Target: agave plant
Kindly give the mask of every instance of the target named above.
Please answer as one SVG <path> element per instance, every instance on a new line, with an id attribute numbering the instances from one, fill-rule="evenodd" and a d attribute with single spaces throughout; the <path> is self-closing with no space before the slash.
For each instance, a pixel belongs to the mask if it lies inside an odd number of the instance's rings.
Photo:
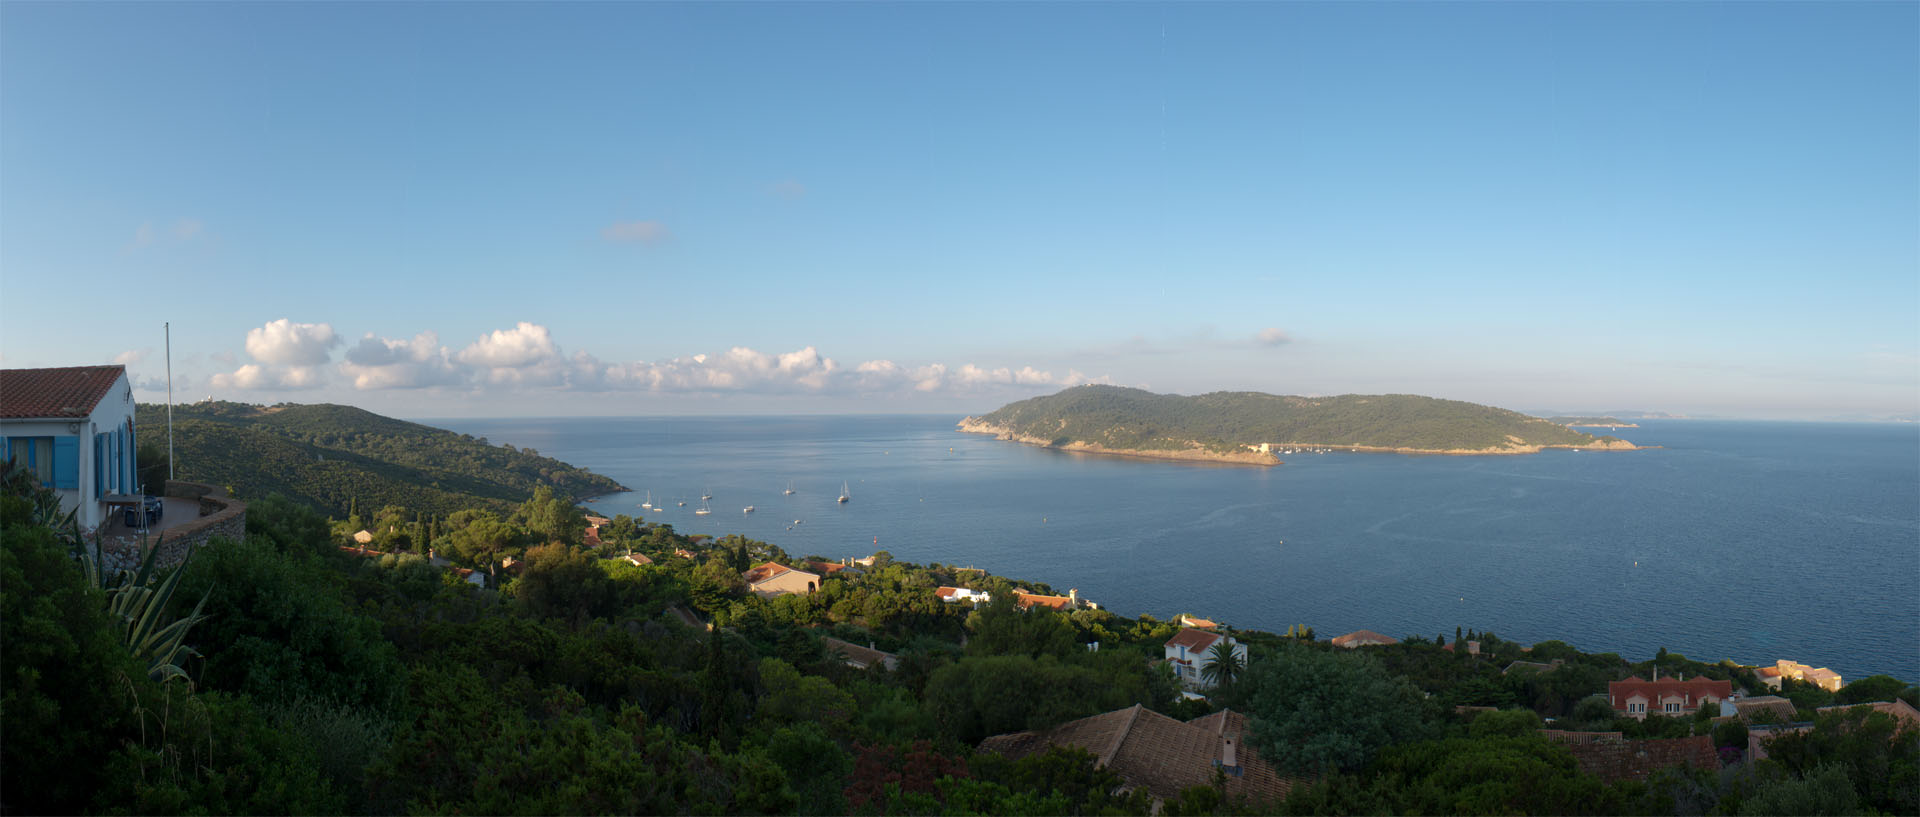
<path id="1" fill-rule="evenodd" d="M 177 678 L 192 681 L 178 663 L 183 656 L 199 657 L 199 653 L 183 643 L 187 632 L 206 617 L 202 612 L 211 592 L 205 593 L 188 616 L 170 619 L 167 610 L 179 581 L 184 574 L 192 554 L 156 586 L 152 586 L 154 568 L 160 548 L 151 547 L 137 572 L 121 570 L 116 577 L 104 576 L 94 555 L 81 555 L 81 561 L 89 580 L 108 594 L 108 610 L 120 628 L 126 648 L 146 663 L 148 674 L 154 681 L 167 682 Z M 96 538 L 95 551 L 100 547 Z"/>

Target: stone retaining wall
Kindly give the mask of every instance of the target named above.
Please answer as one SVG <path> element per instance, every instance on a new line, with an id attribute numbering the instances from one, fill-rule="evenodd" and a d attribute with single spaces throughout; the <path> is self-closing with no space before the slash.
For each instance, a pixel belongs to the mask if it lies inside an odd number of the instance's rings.
<path id="1" fill-rule="evenodd" d="M 173 480 L 166 482 L 165 494 L 170 497 L 200 499 L 200 517 L 192 522 L 164 530 L 155 545 L 161 552 L 155 563 L 157 568 L 170 568 L 179 565 L 191 551 L 215 537 L 239 539 L 245 536 L 246 508 L 245 503 L 227 496 L 224 490 L 211 485 Z"/>

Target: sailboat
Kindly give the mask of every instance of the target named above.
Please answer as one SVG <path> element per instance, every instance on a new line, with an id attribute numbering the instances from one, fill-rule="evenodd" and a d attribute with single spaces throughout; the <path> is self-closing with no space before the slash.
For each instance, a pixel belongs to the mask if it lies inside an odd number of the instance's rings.
<path id="1" fill-rule="evenodd" d="M 785 491 L 784 490 L 784 495 L 792 495 L 796 493 L 794 489 L 791 481 L 789 481 L 788 485 Z"/>
<path id="2" fill-rule="evenodd" d="M 850 490 L 848 484 L 843 481 L 843 488 L 841 493 L 836 502 L 844 504 L 850 501 Z"/>
<path id="3" fill-rule="evenodd" d="M 703 500 L 702 507 L 694 511 L 694 515 L 702 515 L 702 516 L 711 514 L 711 510 Z"/>
<path id="4" fill-rule="evenodd" d="M 713 497 L 709 486 L 703 494 L 701 498 L 703 501 L 707 500 L 711 500 Z"/>
<path id="5" fill-rule="evenodd" d="M 743 507 L 743 513 L 751 513 L 755 510 L 755 506 L 751 505 Z"/>
<path id="6" fill-rule="evenodd" d="M 644 509 L 651 509 L 654 507 L 651 501 L 651 495 L 649 489 L 646 501 L 640 504 L 640 507 Z"/>

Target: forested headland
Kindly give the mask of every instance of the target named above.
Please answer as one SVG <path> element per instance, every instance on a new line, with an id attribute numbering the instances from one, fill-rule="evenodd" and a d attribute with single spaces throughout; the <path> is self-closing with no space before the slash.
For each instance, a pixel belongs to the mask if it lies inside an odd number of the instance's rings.
<path id="1" fill-rule="evenodd" d="M 218 401 L 173 406 L 175 474 L 177 478 L 227 487 L 243 499 L 279 495 L 338 518 L 389 506 L 404 506 L 417 514 L 443 516 L 469 509 L 504 511 L 528 498 L 537 486 L 546 486 L 558 496 L 571 501 L 626 490 L 613 480 L 526 449 L 387 417 L 349 406 L 326 404 L 264 406 Z M 141 430 L 143 478 L 153 492 L 165 478 L 166 406 L 141 404 L 135 420 Z"/>
<path id="2" fill-rule="evenodd" d="M 990 413 L 961 421 L 961 429 L 1052 447 L 1126 453 L 1202 452 L 1243 461 L 1251 446 L 1319 446 L 1430 453 L 1524 453 L 1546 447 L 1633 448 L 1621 439 L 1589 435 L 1551 421 L 1485 405 L 1413 395 L 1282 396 L 1250 392 L 1217 392 L 1193 396 L 1155 394 L 1138 389 L 1089 384 L 1010 404 Z"/>

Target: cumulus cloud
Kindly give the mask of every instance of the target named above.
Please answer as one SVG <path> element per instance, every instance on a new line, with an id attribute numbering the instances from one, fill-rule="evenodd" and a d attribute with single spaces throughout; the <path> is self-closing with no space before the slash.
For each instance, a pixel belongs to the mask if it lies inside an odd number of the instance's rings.
<path id="1" fill-rule="evenodd" d="M 213 375 L 208 383 L 215 388 L 252 390 L 312 389 L 325 384 L 325 367 L 331 360 L 331 350 L 343 342 L 329 324 L 296 323 L 282 317 L 249 331 L 245 339 L 245 350 L 256 362 L 241 366 L 232 372 Z M 212 357 L 229 365 L 235 360 L 230 354 L 220 353 Z"/>
<path id="2" fill-rule="evenodd" d="M 326 382 L 321 369 L 316 366 L 264 366 L 257 364 L 246 364 L 231 373 L 214 374 L 209 380 L 211 386 L 221 389 L 262 390 L 300 390 L 316 388 Z"/>
<path id="3" fill-rule="evenodd" d="M 709 394 L 824 394 L 847 395 L 899 393 L 979 394 L 1026 391 L 1112 381 L 1070 369 L 1063 374 L 1027 366 L 989 366 L 972 363 L 905 365 L 881 358 L 847 366 L 810 345 L 779 354 L 738 345 L 716 355 L 703 353 L 652 361 L 608 362 L 584 351 L 565 352 L 547 327 L 529 322 L 487 332 L 458 351 L 443 345 L 433 330 L 400 340 L 367 333 L 348 347 L 339 363 L 329 366 L 332 347 L 346 345 L 328 324 L 296 324 L 284 318 L 248 332 L 246 348 L 255 361 L 209 379 L 214 388 L 252 390 L 301 389 L 323 386 L 329 372 L 346 376 L 357 390 L 455 388 L 477 392 L 524 389 Z"/>
<path id="4" fill-rule="evenodd" d="M 284 317 L 249 331 L 245 343 L 245 349 L 252 358 L 263 363 L 297 366 L 315 366 L 329 362 L 332 348 L 343 342 L 329 324 L 294 323 Z"/>
<path id="5" fill-rule="evenodd" d="M 651 220 L 639 220 L 641 221 L 617 222 L 604 228 L 601 233 L 603 240 L 618 243 L 630 243 L 655 244 L 663 242 L 673 237 L 671 232 L 662 222 Z"/>
<path id="6" fill-rule="evenodd" d="M 1268 327 L 1258 332 L 1254 339 L 1258 345 L 1270 347 L 1281 346 L 1289 343 L 1293 340 L 1288 333 L 1281 329 L 1274 327 Z"/>
<path id="7" fill-rule="evenodd" d="M 141 362 L 150 354 L 151 349 L 145 348 L 130 350 L 121 353 L 112 358 L 112 363 L 123 365 L 133 365 Z"/>
<path id="8" fill-rule="evenodd" d="M 451 357 L 448 350 L 440 344 L 436 333 L 430 330 L 420 333 L 410 340 L 396 340 L 380 338 L 369 332 L 354 346 L 348 349 L 345 360 L 340 365 L 342 371 L 352 378 L 356 389 L 365 390 L 418 388 L 459 385 L 467 381 L 469 375 Z"/>

